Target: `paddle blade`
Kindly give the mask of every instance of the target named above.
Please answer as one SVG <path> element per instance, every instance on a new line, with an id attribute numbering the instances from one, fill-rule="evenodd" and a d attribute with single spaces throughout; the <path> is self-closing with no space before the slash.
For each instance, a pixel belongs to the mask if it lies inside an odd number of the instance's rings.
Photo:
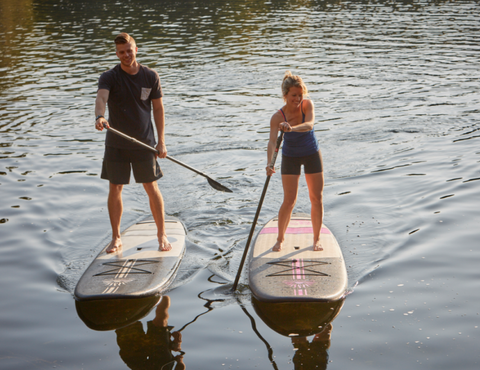
<path id="1" fill-rule="evenodd" d="M 229 192 L 232 193 L 233 191 L 226 187 L 214 180 L 210 178 L 207 178 L 209 184 L 215 189 L 219 191 L 225 192 Z"/>

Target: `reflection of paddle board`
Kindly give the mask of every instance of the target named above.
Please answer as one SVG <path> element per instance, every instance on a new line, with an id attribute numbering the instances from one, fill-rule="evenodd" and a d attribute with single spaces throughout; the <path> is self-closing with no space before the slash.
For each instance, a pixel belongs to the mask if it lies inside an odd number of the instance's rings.
<path id="1" fill-rule="evenodd" d="M 336 301 L 344 297 L 346 292 L 348 282 L 346 268 L 341 250 L 335 238 L 329 229 L 323 224 L 321 232 L 321 243 L 324 251 L 313 251 L 313 232 L 312 225 L 309 215 L 303 214 L 293 214 L 288 226 L 282 250 L 275 253 L 272 248 L 276 241 L 278 230 L 277 218 L 270 220 L 263 228 L 257 236 L 252 251 L 249 272 L 249 284 L 253 294 L 259 301 L 280 302 Z"/>
<path id="2" fill-rule="evenodd" d="M 161 296 L 150 296 L 133 299 L 120 299 L 90 300 L 76 301 L 75 304 L 78 315 L 87 326 L 91 329 L 99 331 L 112 330 L 118 329 L 129 325 L 145 317 L 160 300 Z"/>
<path id="3" fill-rule="evenodd" d="M 175 275 L 185 252 L 186 242 L 186 231 L 182 223 L 175 218 L 167 216 L 165 222 L 167 237 L 172 246 L 172 250 L 165 252 L 158 251 L 157 229 L 152 217 L 127 228 L 122 234 L 122 240 L 123 246 L 121 251 L 113 254 L 107 254 L 104 248 L 80 278 L 75 290 L 75 298 L 80 301 L 87 300 L 147 297 L 157 295 L 168 287 Z"/>
<path id="4" fill-rule="evenodd" d="M 344 298 L 333 302 L 323 302 L 319 301 L 315 302 L 263 302 L 258 300 L 252 296 L 252 303 L 256 313 L 271 329 L 284 336 L 310 336 L 322 332 L 324 328 L 336 318 L 344 304 Z"/>

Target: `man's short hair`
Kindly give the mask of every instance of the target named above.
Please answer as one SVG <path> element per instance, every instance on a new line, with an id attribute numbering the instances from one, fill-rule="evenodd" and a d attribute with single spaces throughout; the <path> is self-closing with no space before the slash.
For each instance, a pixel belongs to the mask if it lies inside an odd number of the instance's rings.
<path id="1" fill-rule="evenodd" d="M 115 40 L 114 40 L 116 45 L 121 44 L 131 43 L 136 45 L 136 43 L 133 37 L 126 33 L 120 33 L 120 34 L 116 36 Z"/>

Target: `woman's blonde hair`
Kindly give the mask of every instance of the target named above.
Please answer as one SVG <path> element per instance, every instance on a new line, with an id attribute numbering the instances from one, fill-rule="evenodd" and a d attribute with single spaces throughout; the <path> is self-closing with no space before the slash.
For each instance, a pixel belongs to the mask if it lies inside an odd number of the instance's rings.
<path id="1" fill-rule="evenodd" d="M 282 84 L 282 93 L 284 98 L 288 93 L 291 87 L 298 87 L 302 89 L 302 92 L 304 96 L 308 96 L 308 90 L 305 84 L 300 76 L 294 75 L 289 70 L 285 72 L 285 73 Z"/>

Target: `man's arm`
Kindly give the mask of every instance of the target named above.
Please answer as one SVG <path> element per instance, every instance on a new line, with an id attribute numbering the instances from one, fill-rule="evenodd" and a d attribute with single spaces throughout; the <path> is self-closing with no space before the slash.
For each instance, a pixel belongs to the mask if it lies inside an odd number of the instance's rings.
<path id="1" fill-rule="evenodd" d="M 107 101 L 108 101 L 109 94 L 109 90 L 105 89 L 99 89 L 97 93 L 96 99 L 95 102 L 95 117 L 99 116 L 100 115 L 104 116 L 105 114 Z M 103 117 L 100 118 L 95 121 L 95 128 L 101 132 L 104 128 L 104 124 L 106 124 L 107 128 L 109 127 L 108 121 Z"/>
<path id="2" fill-rule="evenodd" d="M 158 136 L 158 143 L 156 148 L 159 152 L 158 157 L 163 158 L 167 157 L 167 151 L 165 143 L 165 133 L 164 135 L 165 127 L 165 118 L 163 102 L 162 97 L 157 99 L 152 99 L 153 112 L 153 116 Z"/>

